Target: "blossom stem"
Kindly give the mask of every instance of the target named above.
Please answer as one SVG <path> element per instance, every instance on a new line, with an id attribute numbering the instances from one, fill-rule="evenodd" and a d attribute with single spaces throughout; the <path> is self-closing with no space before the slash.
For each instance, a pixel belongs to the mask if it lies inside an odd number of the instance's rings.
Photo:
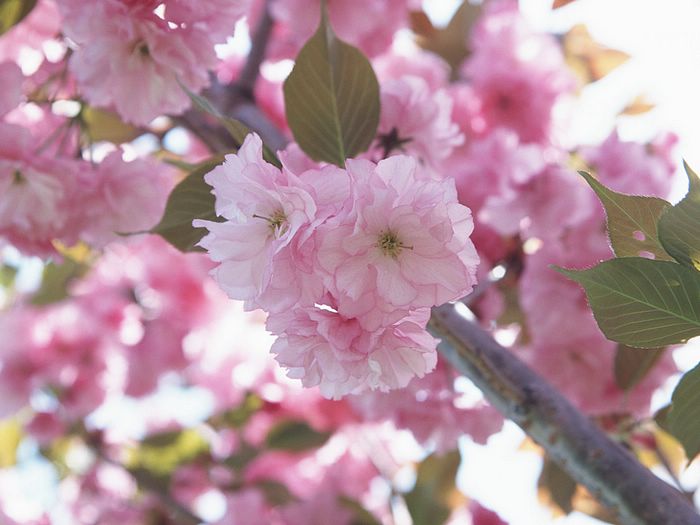
<path id="1" fill-rule="evenodd" d="M 471 379 L 482 391 L 489 401 L 543 447 L 556 463 L 590 491 L 599 501 L 610 508 L 625 525 L 687 525 L 700 524 L 700 516 L 683 495 L 641 465 L 629 451 L 613 441 L 587 417 L 580 412 L 553 387 L 529 368 L 510 351 L 497 343 L 485 330 L 462 316 L 451 303 L 433 309 L 429 327 L 430 331 L 442 340 L 438 350 L 458 371 Z"/>

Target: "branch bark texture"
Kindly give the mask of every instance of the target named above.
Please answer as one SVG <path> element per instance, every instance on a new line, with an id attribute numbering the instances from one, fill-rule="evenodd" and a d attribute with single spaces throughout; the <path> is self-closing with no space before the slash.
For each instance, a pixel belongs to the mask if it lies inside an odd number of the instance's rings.
<path id="1" fill-rule="evenodd" d="M 578 482 L 584 485 L 602 503 L 609 507 L 624 525 L 700 525 L 700 517 L 687 499 L 679 492 L 641 465 L 631 453 L 613 441 L 589 419 L 576 409 L 553 387 L 535 373 L 511 352 L 497 343 L 486 331 L 464 317 L 450 303 L 433 309 L 429 327 L 434 335 L 443 339 L 438 350 L 458 371 L 471 379 L 482 391 L 488 400 L 507 417 L 512 420 L 544 448 L 552 458 Z"/>

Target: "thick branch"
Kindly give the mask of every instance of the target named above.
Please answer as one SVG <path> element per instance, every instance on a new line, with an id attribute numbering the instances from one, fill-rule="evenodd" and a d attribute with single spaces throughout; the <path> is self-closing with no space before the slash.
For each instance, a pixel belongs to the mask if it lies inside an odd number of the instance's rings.
<path id="1" fill-rule="evenodd" d="M 633 525 L 687 525 L 700 524 L 700 517 L 690 503 L 681 494 L 638 463 L 631 453 L 605 435 L 595 424 L 576 409 L 555 389 L 518 359 L 513 353 L 501 346 L 485 331 L 459 314 L 453 305 L 447 304 L 433 310 L 429 327 L 434 334 L 442 339 L 439 349 L 443 356 L 460 372 L 467 376 L 480 388 L 491 403 L 546 449 L 549 455 L 578 482 L 586 486 L 593 495 L 615 512 L 622 523 Z"/>

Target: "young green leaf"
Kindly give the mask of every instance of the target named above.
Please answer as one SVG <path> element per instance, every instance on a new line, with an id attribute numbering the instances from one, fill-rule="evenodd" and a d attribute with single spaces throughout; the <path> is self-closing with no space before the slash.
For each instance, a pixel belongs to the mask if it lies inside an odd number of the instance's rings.
<path id="1" fill-rule="evenodd" d="M 687 195 L 677 204 L 665 212 L 661 217 L 658 224 L 658 229 L 660 241 L 666 251 L 681 263 L 700 270 L 700 177 L 684 162 L 685 169 L 689 180 L 689 189 Z"/>
<path id="2" fill-rule="evenodd" d="M 126 123 L 114 112 L 107 110 L 85 105 L 82 108 L 78 116 L 82 131 L 86 135 L 90 142 L 108 141 L 117 144 L 131 141 L 141 134 L 141 130 L 136 127 Z"/>
<path id="3" fill-rule="evenodd" d="M 0 35 L 1 35 L 20 22 L 33 10 L 37 3 L 37 0 L 0 0 Z"/>
<path id="4" fill-rule="evenodd" d="M 333 31 L 323 6 L 320 25 L 316 32 L 300 51 L 293 69 L 284 84 L 284 96 L 287 119 L 295 139 L 304 152 L 314 160 L 332 163 L 342 167 L 346 159 L 366 150 L 374 139 L 379 121 L 380 103 L 378 82 L 369 60 L 356 48 L 338 39 Z"/>
<path id="5" fill-rule="evenodd" d="M 611 340 L 635 347 L 654 348 L 685 341 L 700 334 L 700 273 L 673 262 L 651 260 L 643 258 L 620 258 L 605 261 L 590 269 L 578 271 L 554 268 L 583 286 L 598 324 L 605 335 Z"/>
<path id="6" fill-rule="evenodd" d="M 220 222 L 221 218 L 216 215 L 215 208 L 215 197 L 211 192 L 212 188 L 204 180 L 204 175 L 223 161 L 222 157 L 216 157 L 201 164 L 178 184 L 173 190 L 169 196 L 163 216 L 160 221 L 150 232 L 161 236 L 171 244 L 183 252 L 194 251 L 203 251 L 195 245 L 203 238 L 207 231 L 202 228 L 196 228 L 192 227 L 192 220 L 201 219 Z"/>
<path id="7" fill-rule="evenodd" d="M 671 408 L 666 417 L 665 425 L 672 435 L 678 439 L 685 449 L 688 459 L 692 460 L 700 451 L 700 364 L 684 375 L 673 393 Z"/>
<path id="8" fill-rule="evenodd" d="M 320 447 L 329 439 L 330 433 L 317 431 L 312 428 L 304 421 L 293 421 L 282 421 L 271 428 L 266 438 L 266 444 L 268 448 L 287 451 L 298 452 Z"/>
<path id="9" fill-rule="evenodd" d="M 665 200 L 653 197 L 627 195 L 615 192 L 607 188 L 588 173 L 581 171 L 579 172 L 598 196 L 605 209 L 607 220 L 607 227 L 611 245 L 617 257 L 630 257 L 639 256 L 643 251 L 653 254 L 657 260 L 672 260 L 659 241 L 657 234 L 657 224 L 660 216 L 671 205 Z"/>
<path id="10" fill-rule="evenodd" d="M 634 348 L 623 345 L 618 345 L 616 352 L 614 364 L 614 374 L 616 383 L 620 389 L 628 391 L 641 382 L 665 352 L 665 348 L 661 348 L 652 350 Z"/>
<path id="11" fill-rule="evenodd" d="M 455 484 L 455 479 L 461 458 L 457 450 L 441 455 L 435 453 L 429 456 L 418 465 L 416 482 L 414 488 L 405 495 L 405 500 L 414 525 L 437 525 L 445 523 L 452 511 L 453 503 L 461 499 Z"/>
<path id="12" fill-rule="evenodd" d="M 17 450 L 22 439 L 22 425 L 15 419 L 7 419 L 0 421 L 0 468 L 7 468 L 15 465 L 17 458 Z"/>

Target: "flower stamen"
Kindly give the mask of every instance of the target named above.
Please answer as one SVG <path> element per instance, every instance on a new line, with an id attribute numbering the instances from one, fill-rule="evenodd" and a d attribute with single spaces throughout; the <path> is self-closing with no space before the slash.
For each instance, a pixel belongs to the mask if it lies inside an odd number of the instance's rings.
<path id="1" fill-rule="evenodd" d="M 404 245 L 403 243 L 394 232 L 389 230 L 380 232 L 377 244 L 376 246 L 381 249 L 384 254 L 396 259 L 403 249 L 413 249 L 413 246 Z"/>
<path id="2" fill-rule="evenodd" d="M 253 218 L 262 219 L 268 222 L 271 230 L 274 236 L 278 237 L 284 234 L 287 230 L 287 218 L 282 210 L 277 210 L 269 217 L 253 214 Z"/>

